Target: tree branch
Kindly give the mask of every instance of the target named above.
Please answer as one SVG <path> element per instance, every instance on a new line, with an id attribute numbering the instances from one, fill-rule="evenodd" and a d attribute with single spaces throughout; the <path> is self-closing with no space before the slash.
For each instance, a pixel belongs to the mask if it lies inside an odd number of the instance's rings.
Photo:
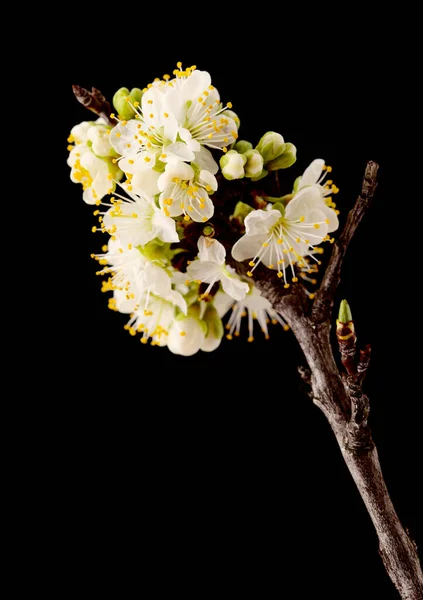
<path id="1" fill-rule="evenodd" d="M 81 104 L 94 113 L 105 120 L 108 125 L 114 126 L 118 123 L 117 119 L 111 118 L 111 108 L 109 103 L 100 91 L 93 87 L 91 92 L 80 86 L 74 85 L 71 87 L 76 98 Z"/>
<path id="2" fill-rule="evenodd" d="M 338 322 L 338 337 L 343 364 L 348 373 L 341 377 L 333 356 L 330 340 L 331 315 L 336 291 L 340 278 L 343 258 L 356 230 L 367 210 L 375 192 L 378 166 L 375 162 L 368 162 L 361 194 L 349 215 L 343 232 L 334 249 L 311 313 L 303 286 L 297 283 L 286 290 L 269 270 L 260 267 L 256 269 L 255 285 L 272 304 L 275 309 L 282 312 L 303 350 L 309 369 L 300 372 L 305 384 L 311 383 L 309 395 L 326 416 L 338 441 L 343 457 L 354 480 L 374 525 L 379 539 L 379 550 L 388 574 L 404 600 L 423 600 L 423 576 L 415 544 L 404 529 L 393 506 L 383 477 L 376 447 L 373 441 L 368 423 L 370 405 L 368 397 L 363 393 L 362 385 L 370 360 L 370 346 L 361 351 L 356 361 L 356 340 L 351 317 L 344 322 Z M 239 273 L 245 275 L 246 266 L 239 263 L 235 267 Z"/>
<path id="3" fill-rule="evenodd" d="M 341 274 L 342 263 L 348 247 L 357 229 L 370 205 L 377 187 L 377 176 L 380 165 L 370 160 L 367 165 L 363 182 L 361 194 L 358 198 L 355 205 L 348 215 L 347 221 L 342 234 L 339 239 L 335 242 L 332 254 L 326 269 L 320 288 L 317 292 L 312 311 L 312 320 L 317 323 L 321 323 L 331 318 L 334 301 L 334 296 L 340 280 Z"/>

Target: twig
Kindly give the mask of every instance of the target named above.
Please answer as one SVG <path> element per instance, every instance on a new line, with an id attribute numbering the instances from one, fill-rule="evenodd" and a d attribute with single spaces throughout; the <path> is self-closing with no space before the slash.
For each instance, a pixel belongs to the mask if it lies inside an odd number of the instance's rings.
<path id="1" fill-rule="evenodd" d="M 76 98 L 82 105 L 102 118 L 106 121 L 106 123 L 113 126 L 117 124 L 117 120 L 111 117 L 111 108 L 109 103 L 100 91 L 93 87 L 91 92 L 83 87 L 77 85 L 73 85 L 72 88 L 74 94 Z"/>
<path id="2" fill-rule="evenodd" d="M 333 251 L 319 290 L 317 291 L 312 310 L 312 320 L 316 323 L 321 323 L 329 319 L 332 313 L 335 293 L 341 277 L 341 271 L 342 263 L 348 247 L 357 229 L 369 207 L 377 186 L 377 177 L 379 165 L 371 160 L 367 165 L 363 182 L 361 194 L 358 198 L 354 207 L 350 212 L 342 234 L 334 245 Z"/>

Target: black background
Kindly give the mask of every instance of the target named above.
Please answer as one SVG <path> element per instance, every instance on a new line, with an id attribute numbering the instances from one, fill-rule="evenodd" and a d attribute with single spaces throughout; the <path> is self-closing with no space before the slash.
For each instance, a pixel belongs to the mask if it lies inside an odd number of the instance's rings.
<path id="1" fill-rule="evenodd" d="M 54 277 L 63 290 L 54 330 L 56 338 L 53 354 L 66 352 L 66 360 L 59 360 L 64 390 L 72 395 L 57 407 L 58 437 L 70 441 L 63 466 L 72 483 L 65 488 L 73 507 L 69 517 L 70 529 L 80 540 L 81 561 L 88 562 L 91 551 L 100 557 L 121 548 L 129 569 L 154 570 L 158 589 L 164 582 L 200 598 L 210 591 L 260 597 L 392 599 L 398 597 L 379 559 L 375 533 L 325 419 L 302 392 L 296 369 L 303 359 L 292 335 L 274 327 L 267 343 L 258 332 L 252 345 L 241 339 L 223 343 L 216 352 L 183 359 L 163 349 L 146 347 L 123 331 L 126 317 L 109 311 L 90 253 L 99 251 L 103 240 L 91 233 L 93 208 L 83 203 L 80 187 L 70 183 L 66 146 L 70 127 L 90 116 L 72 97 L 71 84 L 97 87 L 110 98 L 119 87 L 143 87 L 155 77 L 171 72 L 178 60 L 210 72 L 223 100 L 230 101 L 241 120 L 240 138 L 256 142 L 267 130 L 276 130 L 298 147 L 298 162 L 285 174 L 288 192 L 292 182 L 314 158 L 320 157 L 333 167 L 333 179 L 341 191 L 336 198 L 343 222 L 359 191 L 367 159 L 380 162 L 380 184 L 375 202 L 352 245 L 345 263 L 337 300 L 349 299 L 361 344 L 371 343 L 374 356 L 365 387 L 372 403 L 371 424 L 388 487 L 403 523 L 417 542 L 423 545 L 423 531 L 419 515 L 423 501 L 416 474 L 421 453 L 420 425 L 415 416 L 419 399 L 412 379 L 418 363 L 407 342 L 414 299 L 404 291 L 405 270 L 404 245 L 410 223 L 401 224 L 405 176 L 401 168 L 408 130 L 400 86 L 402 75 L 389 40 L 372 42 L 368 28 L 357 25 L 351 42 L 317 18 L 313 38 L 299 25 L 294 35 L 284 22 L 273 27 L 271 14 L 232 40 L 224 6 L 197 28 L 165 14 L 166 27 L 149 32 L 148 19 L 133 22 L 131 35 L 113 13 L 104 28 L 106 37 L 121 32 L 122 44 L 104 38 L 101 62 L 89 40 L 68 43 L 59 77 L 65 112 L 56 125 L 61 138 L 57 153 L 60 191 L 55 210 L 64 212 L 60 231 L 63 265 Z"/>

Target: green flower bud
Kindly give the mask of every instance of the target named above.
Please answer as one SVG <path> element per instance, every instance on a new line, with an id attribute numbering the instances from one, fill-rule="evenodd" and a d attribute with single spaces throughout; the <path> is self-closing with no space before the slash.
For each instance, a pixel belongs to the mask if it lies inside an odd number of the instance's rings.
<path id="1" fill-rule="evenodd" d="M 263 170 L 263 158 L 261 154 L 256 150 L 250 149 L 245 152 L 244 155 L 247 159 L 245 166 L 245 176 L 250 178 L 259 176 Z"/>
<path id="2" fill-rule="evenodd" d="M 247 215 L 254 210 L 252 207 L 245 203 L 241 201 L 240 201 L 236 204 L 235 209 L 232 218 L 237 218 L 243 222 L 241 223 L 243 223 Z"/>
<path id="3" fill-rule="evenodd" d="M 142 91 L 137 88 L 133 88 L 130 93 L 128 88 L 120 88 L 114 95 L 113 100 L 113 104 L 115 108 L 118 113 L 120 118 L 127 120 L 131 119 L 134 115 L 136 111 L 133 107 L 137 107 L 141 100 L 142 95 Z"/>
<path id="4" fill-rule="evenodd" d="M 269 171 L 272 171 L 280 169 L 285 169 L 293 165 L 296 161 L 297 150 L 295 146 L 291 143 L 285 144 L 285 149 L 283 153 L 275 159 L 269 162 L 266 166 Z"/>
<path id="5" fill-rule="evenodd" d="M 239 140 L 235 145 L 233 149 L 242 154 L 253 148 L 253 144 L 249 142 L 244 140 Z"/>
<path id="6" fill-rule="evenodd" d="M 349 305 L 347 301 L 346 300 L 342 300 L 340 306 L 338 321 L 343 324 L 345 324 L 349 323 L 353 321 L 351 310 Z"/>
<path id="7" fill-rule="evenodd" d="M 203 235 L 206 236 L 211 236 L 214 232 L 214 228 L 210 225 L 206 225 L 203 229 Z"/>
<path id="8" fill-rule="evenodd" d="M 285 148 L 284 138 L 279 134 L 275 132 L 267 132 L 260 140 L 256 148 L 260 153 L 263 157 L 264 163 L 267 167 L 267 163 L 277 158 L 284 152 Z"/>
<path id="9" fill-rule="evenodd" d="M 252 179 L 252 181 L 258 181 L 262 179 L 268 175 L 268 171 L 265 169 L 263 169 L 263 170 L 260 175 L 259 175 L 250 179 Z"/>
<path id="10" fill-rule="evenodd" d="M 221 157 L 220 161 L 220 165 L 222 173 L 227 180 L 242 179 L 245 175 L 244 166 L 247 162 L 247 158 L 242 154 L 240 154 L 234 150 L 230 150 Z"/>

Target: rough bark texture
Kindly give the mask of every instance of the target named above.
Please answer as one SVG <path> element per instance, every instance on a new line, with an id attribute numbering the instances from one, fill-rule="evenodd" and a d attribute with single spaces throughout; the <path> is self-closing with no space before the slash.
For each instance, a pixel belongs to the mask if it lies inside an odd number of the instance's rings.
<path id="1" fill-rule="evenodd" d="M 310 371 L 300 370 L 304 381 L 309 380 L 311 387 L 310 395 L 328 419 L 339 445 L 345 461 L 363 500 L 374 525 L 379 539 L 380 553 L 387 572 L 404 600 L 423 600 L 423 577 L 416 547 L 403 528 L 396 513 L 383 478 L 377 452 L 367 420 L 370 408 L 369 400 L 362 390 L 362 383 L 370 358 L 370 348 L 361 351 L 355 375 L 341 375 L 336 365 L 330 342 L 330 331 L 335 292 L 340 279 L 342 261 L 350 242 L 370 203 L 377 185 L 376 181 L 378 166 L 371 161 L 367 166 L 362 192 L 348 217 L 344 231 L 335 246 L 312 310 L 300 284 L 293 285 L 288 292 L 281 287 L 277 279 L 261 271 L 264 278 L 256 280 L 256 285 L 275 307 L 282 312 L 296 337 L 305 355 Z"/>

